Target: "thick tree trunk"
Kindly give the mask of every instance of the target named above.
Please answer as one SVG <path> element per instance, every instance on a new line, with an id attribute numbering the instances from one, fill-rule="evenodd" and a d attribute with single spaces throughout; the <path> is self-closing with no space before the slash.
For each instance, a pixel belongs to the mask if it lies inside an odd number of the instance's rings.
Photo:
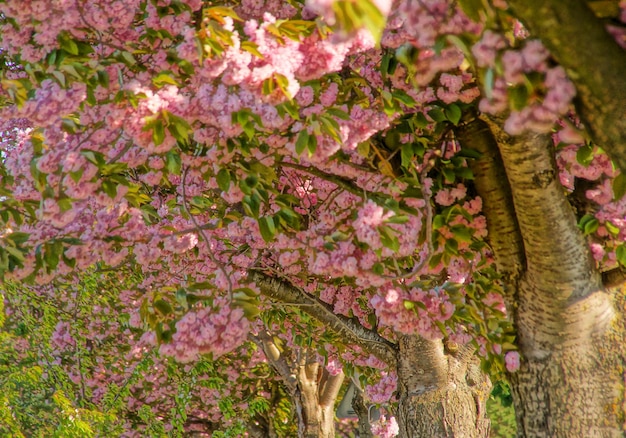
<path id="1" fill-rule="evenodd" d="M 611 322 L 616 318 L 609 294 L 605 293 L 586 242 L 576 225 L 576 219 L 558 180 L 550 135 L 528 134 L 499 145 L 512 190 L 513 198 L 528 263 L 518 287 L 518 309 L 515 322 L 518 333 L 518 344 L 523 357 L 521 369 L 512 377 L 519 428 L 524 435 L 533 437 L 608 436 L 622 436 L 623 432 L 612 407 L 623 395 L 623 379 L 617 368 L 621 345 L 611 344 Z"/>
<path id="2" fill-rule="evenodd" d="M 397 416 L 400 432 L 399 437 L 410 438 L 426 437 L 431 438 L 445 437 L 474 438 L 488 437 L 490 424 L 485 414 L 486 401 L 490 394 L 491 384 L 472 359 L 473 352 L 469 351 L 456 355 L 446 353 L 442 341 L 429 341 L 421 338 L 405 336 L 400 339 L 400 345 L 398 373 L 398 382 L 399 402 Z"/>
<path id="3" fill-rule="evenodd" d="M 491 125 L 495 132 L 512 195 L 513 207 L 523 245 L 523 256 L 516 259 L 523 262 L 519 273 L 504 279 L 515 293 L 508 295 L 518 335 L 518 346 L 522 357 L 521 368 L 511 376 L 519 435 L 527 437 L 623 437 L 623 408 L 624 390 L 623 361 L 623 321 L 617 318 L 611 295 L 604 290 L 586 242 L 576 225 L 576 219 L 558 181 L 550 136 L 528 134 L 514 138 L 508 137 L 496 123 Z M 500 252 L 497 222 L 500 218 L 497 209 L 485 208 L 494 244 L 494 252 Z M 511 264 L 501 263 L 512 258 L 496 254 L 499 268 L 510 270 Z M 499 181 L 504 187 L 508 181 Z"/>

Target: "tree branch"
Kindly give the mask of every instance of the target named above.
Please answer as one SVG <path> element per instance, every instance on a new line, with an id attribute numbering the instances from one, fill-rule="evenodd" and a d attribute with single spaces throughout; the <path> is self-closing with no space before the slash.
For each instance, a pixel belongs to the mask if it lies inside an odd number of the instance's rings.
<path id="1" fill-rule="evenodd" d="M 284 167 L 295 169 L 312 175 L 329 182 L 346 191 L 362 198 L 370 199 L 380 205 L 384 205 L 384 202 L 390 197 L 381 193 L 368 191 L 357 186 L 354 181 L 343 177 L 325 172 L 312 166 L 305 166 L 298 164 L 284 161 L 279 164 Z"/>
<path id="2" fill-rule="evenodd" d="M 277 301 L 301 305 L 303 311 L 310 315 L 342 337 L 348 342 L 359 346 L 366 352 L 375 356 L 384 362 L 391 368 L 395 368 L 397 359 L 396 355 L 397 351 L 395 345 L 375 332 L 364 327 L 353 320 L 342 315 L 335 314 L 330 306 L 317 298 L 308 294 L 296 287 L 283 280 L 271 277 L 259 271 L 249 271 L 248 278 L 256 283 L 264 295 Z"/>
<path id="3" fill-rule="evenodd" d="M 551 135 L 530 133 L 512 137 L 506 134 L 499 123 L 495 122 L 491 125 L 496 132 L 500 151 L 512 193 L 515 210 L 523 241 L 528 273 L 538 285 L 543 284 L 543 290 L 560 290 L 563 296 L 551 298 L 566 300 L 584 296 L 589 292 L 601 289 L 600 278 L 589 250 L 588 245 L 577 226 L 576 217 L 564 194 L 563 189 L 558 179 Z"/>
<path id="4" fill-rule="evenodd" d="M 626 283 L 626 272 L 619 267 L 608 271 L 602 272 L 602 281 L 603 285 L 607 288 L 613 288 L 621 285 Z"/>
<path id="5" fill-rule="evenodd" d="M 540 38 L 556 59 L 565 69 L 571 80 L 575 83 L 578 92 L 577 111 L 595 142 L 603 148 L 616 163 L 622 171 L 626 172 L 626 101 L 626 82 L 623 77 L 626 70 L 626 54 L 606 30 L 602 20 L 598 19 L 585 1 L 573 1 L 565 3 L 559 0 L 509 0 L 508 3 L 534 36 Z"/>
<path id="6" fill-rule="evenodd" d="M 251 336 L 252 340 L 259 346 L 262 348 L 268 360 L 280 376 L 287 387 L 291 391 L 295 391 L 297 383 L 296 377 L 294 372 L 276 345 L 271 335 L 266 330 L 260 330 L 258 336 Z"/>
<path id="7" fill-rule="evenodd" d="M 324 368 L 322 372 L 322 378 L 320 384 L 319 395 L 318 397 L 320 406 L 324 407 L 328 406 L 332 407 L 336 399 L 345 377 L 345 376 L 342 370 L 337 375 L 332 375 Z"/>
<path id="8" fill-rule="evenodd" d="M 514 208 L 511 190 L 498 148 L 497 141 L 488 124 L 484 120 L 475 117 L 458 127 L 455 133 L 462 147 L 472 149 L 480 153 L 480 158 L 469 161 L 469 165 L 474 175 L 474 185 L 483 202 L 483 211 L 487 220 L 488 240 L 494 252 L 498 270 L 503 276 L 506 283 L 513 282 L 518 278 L 525 267 L 525 259 L 522 239 Z"/>

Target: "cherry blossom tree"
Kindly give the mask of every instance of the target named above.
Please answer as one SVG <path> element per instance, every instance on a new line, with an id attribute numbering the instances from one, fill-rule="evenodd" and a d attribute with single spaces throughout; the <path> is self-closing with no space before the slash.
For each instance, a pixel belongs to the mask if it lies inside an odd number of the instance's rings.
<path id="1" fill-rule="evenodd" d="M 0 1 L 2 73 L 0 200 L 0 268 L 7 288 L 26 287 L 30 297 L 57 304 L 74 318 L 61 318 L 49 335 L 50 354 L 61 354 L 107 330 L 118 335 L 107 341 L 121 371 L 117 376 L 92 374 L 73 383 L 108 377 L 117 386 L 138 365 L 124 350 L 149 352 L 151 366 L 172 369 L 137 383 L 148 389 L 180 376 L 176 403 L 145 407 L 136 423 L 141 428 L 191 400 L 200 404 L 224 396 L 217 391 L 205 396 L 201 376 L 216 376 L 215 364 L 226 363 L 225 378 L 241 398 L 252 397 L 256 373 L 269 368 L 280 387 L 274 398 L 263 381 L 255 389 L 269 398 L 263 409 L 239 406 L 244 434 L 268 424 L 284 398 L 293 406 L 300 436 L 333 436 L 333 407 L 346 376 L 360 380 L 365 398 L 388 409 L 370 432 L 380 435 L 485 437 L 490 430 L 484 407 L 494 378 L 509 377 L 520 436 L 621 436 L 624 431 L 624 294 L 620 291 L 626 262 L 624 122 L 625 2 L 588 2 L 565 7 L 554 2 L 411 0 L 393 2 L 381 0 L 207 2 L 200 0 L 5 1 Z M 82 276 L 116 271 L 124 287 L 108 294 L 92 322 L 76 309 Z M 14 294 L 12 313 L 34 304 Z M 185 419 L 167 415 L 169 428 L 184 428 Z M 67 365 L 87 371 L 78 354 Z M 89 403 L 97 403 L 92 389 L 79 395 Z M 247 361 L 249 367 L 238 377 L 233 370 Z"/>

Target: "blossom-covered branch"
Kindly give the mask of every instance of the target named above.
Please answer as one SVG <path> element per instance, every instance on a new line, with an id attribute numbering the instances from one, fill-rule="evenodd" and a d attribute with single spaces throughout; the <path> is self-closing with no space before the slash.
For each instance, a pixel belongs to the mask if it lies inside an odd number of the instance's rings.
<path id="1" fill-rule="evenodd" d="M 364 327 L 353 320 L 342 315 L 337 314 L 326 304 L 283 280 L 270 277 L 258 271 L 250 271 L 249 278 L 257 284 L 263 294 L 273 299 L 283 302 L 301 305 L 302 310 L 328 326 L 339 335 L 344 337 L 347 342 L 360 346 L 365 351 L 375 356 L 393 368 L 396 363 L 396 349 L 393 343 L 382 337 L 377 333 Z"/>

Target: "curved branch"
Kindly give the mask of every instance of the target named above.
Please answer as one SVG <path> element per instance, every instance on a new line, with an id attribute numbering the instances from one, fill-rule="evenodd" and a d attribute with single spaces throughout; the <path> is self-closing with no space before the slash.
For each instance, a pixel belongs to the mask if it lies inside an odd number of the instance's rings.
<path id="1" fill-rule="evenodd" d="M 585 1 L 574 1 L 565 3 L 559 0 L 509 0 L 508 3 L 534 36 L 540 38 L 556 59 L 565 69 L 571 80 L 575 83 L 579 96 L 577 106 L 578 113 L 595 142 L 601 146 L 617 164 L 622 172 L 626 172 L 626 101 L 626 82 L 623 77 L 626 70 L 626 54 L 607 31 L 601 19 L 597 18 Z"/>
<path id="2" fill-rule="evenodd" d="M 533 277 L 537 284 L 544 284 L 548 290 L 555 288 L 562 289 L 562 300 L 585 296 L 589 291 L 601 289 L 600 279 L 586 241 L 578 228 L 575 215 L 564 194 L 563 189 L 558 179 L 551 135 L 528 133 L 513 137 L 507 135 L 496 121 L 491 128 L 496 130 L 496 137 L 512 193 L 517 218 L 524 245 L 528 275 Z M 573 285 L 586 285 L 581 288 Z"/>
<path id="3" fill-rule="evenodd" d="M 330 306 L 320 300 L 283 280 L 271 277 L 258 271 L 249 271 L 248 278 L 256 283 L 262 293 L 268 297 L 281 302 L 297 304 L 303 306 L 302 310 L 344 338 L 347 342 L 360 346 L 364 351 L 377 357 L 393 369 L 396 365 L 397 359 L 396 355 L 397 351 L 395 345 L 375 332 L 364 327 L 354 320 L 344 316 L 335 314 Z"/>
<path id="4" fill-rule="evenodd" d="M 305 172 L 336 185 L 338 187 L 346 191 L 362 198 L 370 199 L 380 205 L 384 205 L 385 200 L 386 200 L 390 197 L 381 193 L 368 191 L 357 186 L 355 182 L 347 178 L 325 172 L 312 166 L 306 166 L 294 163 L 284 161 L 279 164 L 284 167 L 290 168 Z"/>
<path id="5" fill-rule="evenodd" d="M 250 338 L 263 350 L 266 357 L 271 364 L 278 373 L 287 387 L 291 391 L 295 391 L 297 380 L 295 375 L 289 364 L 276 345 L 271 335 L 266 330 L 260 330 L 257 336 L 250 335 Z"/>
<path id="6" fill-rule="evenodd" d="M 463 148 L 473 149 L 481 154 L 480 158 L 469 161 L 469 165 L 474 175 L 474 185 L 483 202 L 483 211 L 487 220 L 488 240 L 494 253 L 498 270 L 503 276 L 507 283 L 514 282 L 521 274 L 525 266 L 524 248 L 515 211 L 511 190 L 498 148 L 497 141 L 489 126 L 485 121 L 476 117 L 456 128 L 455 133 L 459 142 Z"/>
<path id="7" fill-rule="evenodd" d="M 342 370 L 337 375 L 332 375 L 324 368 L 322 372 L 322 378 L 320 382 L 319 397 L 319 402 L 320 406 L 325 407 L 329 406 L 332 408 L 338 395 L 344 380 L 345 376 Z"/>

